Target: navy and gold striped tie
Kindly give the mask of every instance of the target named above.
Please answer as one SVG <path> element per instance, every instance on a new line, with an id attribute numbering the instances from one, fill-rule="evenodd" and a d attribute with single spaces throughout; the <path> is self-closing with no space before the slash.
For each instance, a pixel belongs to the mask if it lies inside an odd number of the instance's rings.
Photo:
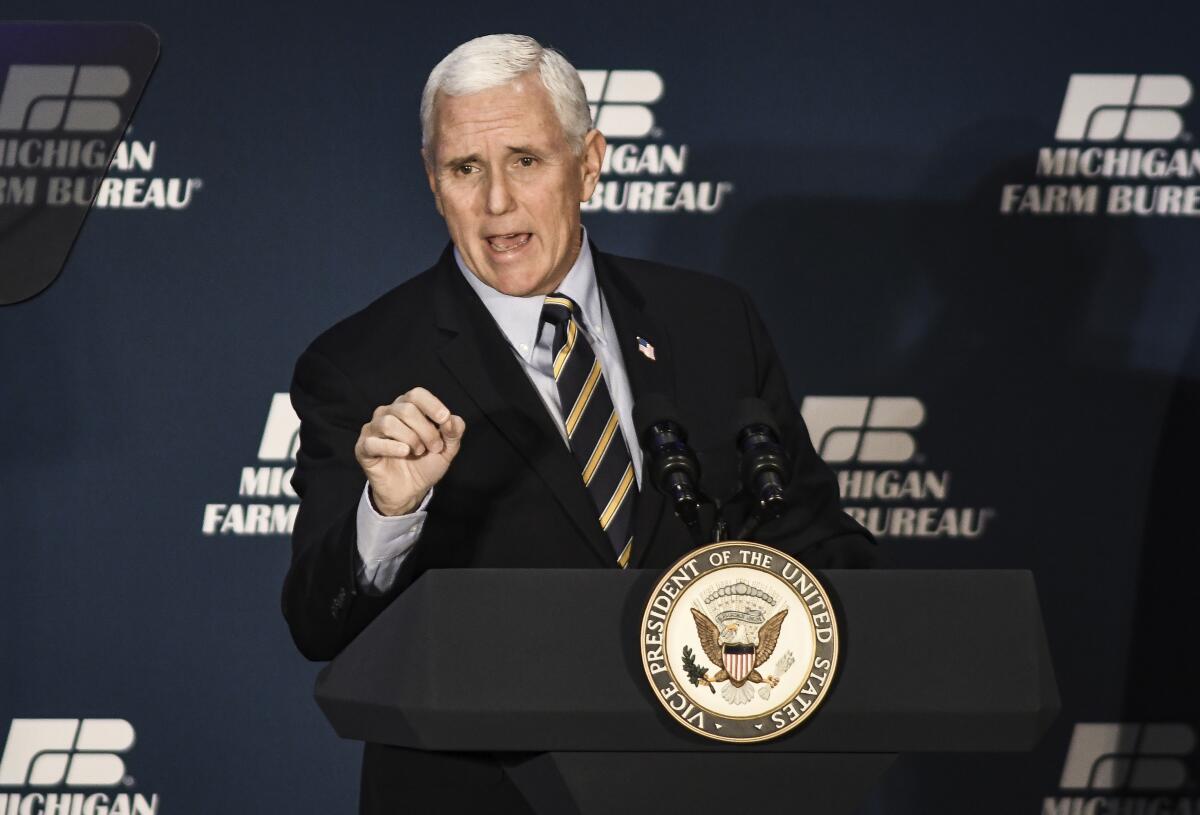
<path id="1" fill-rule="evenodd" d="M 620 567 L 627 567 L 632 549 L 632 517 L 637 488 L 632 460 L 619 426 L 619 419 L 606 383 L 600 362 L 580 328 L 580 308 L 570 298 L 556 292 L 545 298 L 541 318 L 554 326 L 553 350 L 553 374 L 559 394 L 569 446 L 580 467 L 584 483 L 596 506 L 600 525 L 612 544 Z"/>

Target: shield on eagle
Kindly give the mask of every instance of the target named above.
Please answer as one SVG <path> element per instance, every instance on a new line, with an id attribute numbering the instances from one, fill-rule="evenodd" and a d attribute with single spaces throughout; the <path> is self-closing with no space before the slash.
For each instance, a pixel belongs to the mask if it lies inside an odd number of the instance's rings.
<path id="1" fill-rule="evenodd" d="M 748 677 L 755 666 L 755 657 L 756 647 L 751 644 L 726 644 L 723 649 L 723 666 L 732 679 L 737 683 L 741 683 Z"/>

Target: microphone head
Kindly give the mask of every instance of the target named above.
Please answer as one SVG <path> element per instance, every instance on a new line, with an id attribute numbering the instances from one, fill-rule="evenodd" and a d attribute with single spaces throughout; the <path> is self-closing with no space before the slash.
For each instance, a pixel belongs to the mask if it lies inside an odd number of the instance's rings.
<path id="1" fill-rule="evenodd" d="M 736 444 L 738 449 L 742 481 L 745 491 L 761 502 L 764 508 L 770 503 L 774 504 L 782 500 L 782 491 L 787 482 L 789 468 L 786 454 L 780 443 L 779 433 L 773 414 L 765 401 L 755 396 L 738 400 L 736 411 Z"/>
<path id="2" fill-rule="evenodd" d="M 661 393 L 651 393 L 637 400 L 634 410 L 635 423 L 639 430 L 641 443 L 648 460 L 651 481 L 662 493 L 672 495 L 677 505 L 681 500 L 695 502 L 696 485 L 700 476 L 699 462 L 687 442 L 687 433 L 678 420 L 678 412 L 671 400 Z"/>
<path id="3" fill-rule="evenodd" d="M 737 401 L 735 412 L 735 423 L 732 431 L 736 438 L 745 429 L 754 425 L 766 425 L 778 439 L 779 433 L 775 419 L 769 407 L 765 401 L 757 397 L 746 397 Z"/>
<path id="4" fill-rule="evenodd" d="M 650 393 L 639 398 L 635 404 L 633 413 L 635 425 L 640 436 L 644 437 L 647 431 L 656 424 L 665 421 L 670 421 L 679 426 L 678 411 L 673 402 L 662 393 Z"/>

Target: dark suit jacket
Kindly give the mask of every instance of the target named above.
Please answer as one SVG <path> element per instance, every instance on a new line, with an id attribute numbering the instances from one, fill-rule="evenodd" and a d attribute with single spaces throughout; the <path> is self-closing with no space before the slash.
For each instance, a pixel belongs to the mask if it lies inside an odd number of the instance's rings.
<path id="1" fill-rule="evenodd" d="M 398 594 L 426 569 L 464 567 L 563 568 L 616 568 L 614 552 L 602 532 L 576 463 L 493 318 L 460 274 L 449 246 L 435 266 L 401 285 L 316 338 L 297 363 L 290 395 L 301 420 L 301 441 L 293 484 L 302 501 L 294 530 L 292 563 L 283 588 L 283 610 L 300 651 L 312 660 L 330 660 Z M 667 266 L 603 254 L 592 247 L 597 279 L 614 324 L 634 398 L 657 392 L 672 398 L 702 464 L 702 489 L 723 499 L 737 490 L 734 403 L 744 396 L 760 396 L 771 407 L 794 468 L 788 491 L 791 509 L 784 517 L 760 528 L 754 538 L 791 553 L 813 567 L 871 566 L 876 556 L 868 534 L 840 510 L 835 477 L 814 452 L 769 337 L 746 293 L 727 281 Z M 380 597 L 361 592 L 356 581 L 356 511 L 365 480 L 352 452 L 357 438 L 374 409 L 416 386 L 426 387 L 465 420 L 467 430 L 458 456 L 434 491 L 421 537 L 405 560 L 392 590 Z M 645 478 L 635 508 L 632 568 L 663 569 L 694 547 L 690 536 Z M 394 749 L 368 746 L 364 771 L 364 807 L 374 785 L 399 783 L 406 792 L 439 772 L 429 757 L 407 758 L 421 773 L 386 759 Z M 654 362 L 637 351 L 639 336 L 654 344 Z M 462 766 L 444 770 L 463 778 Z"/>

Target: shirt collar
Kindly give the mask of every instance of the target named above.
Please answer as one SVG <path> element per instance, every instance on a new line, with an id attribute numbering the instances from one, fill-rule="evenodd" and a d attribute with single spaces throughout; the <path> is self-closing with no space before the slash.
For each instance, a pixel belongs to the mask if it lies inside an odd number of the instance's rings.
<path id="1" fill-rule="evenodd" d="M 486 284 L 467 268 L 456 246 L 454 256 L 458 268 L 490 313 L 511 345 L 527 362 L 531 362 L 539 328 L 544 295 L 521 297 L 507 295 Z M 585 326 L 593 339 L 604 342 L 601 298 L 596 280 L 593 260 L 585 228 L 581 226 L 582 234 L 581 248 L 573 265 L 556 291 L 569 297 L 579 305 Z"/>

